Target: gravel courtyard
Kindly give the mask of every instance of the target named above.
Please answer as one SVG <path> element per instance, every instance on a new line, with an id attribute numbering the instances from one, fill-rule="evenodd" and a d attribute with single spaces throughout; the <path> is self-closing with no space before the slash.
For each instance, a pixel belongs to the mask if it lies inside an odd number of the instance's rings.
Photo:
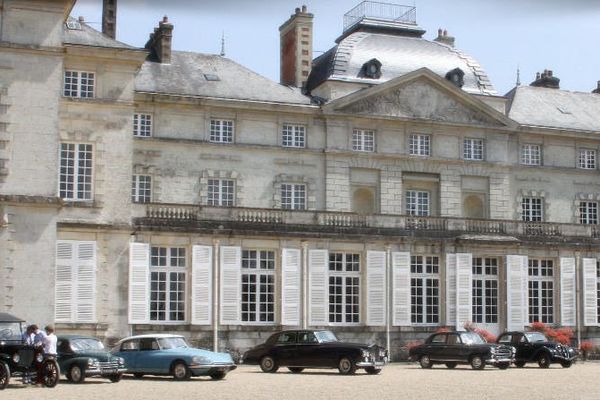
<path id="1" fill-rule="evenodd" d="M 430 370 L 423 370 L 415 364 L 398 363 L 386 366 L 381 375 L 371 376 L 359 372 L 354 376 L 339 376 L 336 370 L 308 370 L 300 374 L 292 374 L 282 367 L 277 374 L 264 374 L 256 366 L 242 366 L 228 375 L 224 381 L 212 381 L 208 378 L 196 378 L 187 382 L 176 382 L 169 378 L 150 377 L 139 380 L 127 378 L 114 385 L 106 380 L 90 378 L 82 385 L 69 384 L 63 379 L 55 389 L 27 387 L 15 380 L 5 391 L 1 392 L 0 398 L 13 400 L 76 399 L 94 400 L 99 399 L 119 400 L 154 399 L 196 400 L 201 399 L 280 399 L 284 400 L 347 399 L 383 400 L 418 399 L 503 399 L 551 400 L 556 399 L 600 399 L 600 362 L 575 363 L 569 370 L 554 365 L 550 369 L 542 370 L 533 365 L 522 369 L 513 368 L 503 371 L 487 367 L 482 371 L 474 371 L 466 366 L 460 366 L 451 371 L 439 365 Z"/>

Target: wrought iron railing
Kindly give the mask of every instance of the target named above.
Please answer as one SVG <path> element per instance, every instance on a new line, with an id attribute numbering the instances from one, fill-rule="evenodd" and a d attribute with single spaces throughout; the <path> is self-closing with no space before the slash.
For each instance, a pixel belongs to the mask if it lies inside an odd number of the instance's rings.
<path id="1" fill-rule="evenodd" d="M 363 1 L 344 15 L 344 32 L 365 18 L 369 18 L 392 22 L 396 22 L 412 24 L 416 24 L 416 7 L 394 4 L 370 1 Z"/>

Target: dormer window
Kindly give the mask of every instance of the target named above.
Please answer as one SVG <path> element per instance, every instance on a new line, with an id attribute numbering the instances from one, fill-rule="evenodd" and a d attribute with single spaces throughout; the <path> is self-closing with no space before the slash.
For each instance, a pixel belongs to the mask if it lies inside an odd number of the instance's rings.
<path id="1" fill-rule="evenodd" d="M 445 77 L 445 78 L 451 82 L 456 86 L 460 88 L 462 88 L 464 84 L 464 77 L 465 73 L 459 68 L 455 68 L 447 73 Z"/>
<path id="2" fill-rule="evenodd" d="M 381 76 L 381 66 L 382 66 L 381 62 L 374 58 L 368 61 L 363 65 L 359 74 L 359 77 L 374 79 L 379 79 Z"/>

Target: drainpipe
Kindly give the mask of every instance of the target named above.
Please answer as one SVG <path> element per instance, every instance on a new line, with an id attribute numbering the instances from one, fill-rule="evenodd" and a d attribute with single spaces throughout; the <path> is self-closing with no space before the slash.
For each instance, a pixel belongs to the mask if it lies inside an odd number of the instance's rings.
<path id="1" fill-rule="evenodd" d="M 391 362 L 391 332 L 390 334 L 392 317 L 391 312 L 391 286 L 392 282 L 391 265 L 392 265 L 391 258 L 391 246 L 387 245 L 386 248 L 386 273 L 387 277 L 386 282 L 386 290 L 385 294 L 386 302 L 386 348 L 388 352 L 389 356 Z"/>
<path id="2" fill-rule="evenodd" d="M 579 252 L 575 252 L 576 259 L 575 271 L 576 287 L 576 322 L 577 338 L 577 342 L 578 348 L 580 348 L 581 342 L 581 312 L 582 314 L 581 305 L 581 298 L 580 293 L 581 289 L 580 280 L 582 274 L 580 273 L 581 267 L 581 257 Z"/>
<path id="3" fill-rule="evenodd" d="M 302 244 L 302 329 L 307 329 L 308 325 L 308 319 L 307 315 L 308 307 L 308 245 L 305 241 Z"/>
<path id="4" fill-rule="evenodd" d="M 220 254 L 219 250 L 220 240 L 213 240 L 213 255 L 214 253 L 213 262 L 213 351 L 218 353 L 219 343 L 218 337 L 219 331 L 219 321 L 220 317 L 219 312 L 219 295 L 220 295 L 218 283 L 219 281 L 219 264 Z"/>

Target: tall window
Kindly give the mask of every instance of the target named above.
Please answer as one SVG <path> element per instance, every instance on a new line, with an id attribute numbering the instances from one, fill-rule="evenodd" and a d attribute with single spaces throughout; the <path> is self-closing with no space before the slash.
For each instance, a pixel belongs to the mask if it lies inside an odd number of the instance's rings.
<path id="1" fill-rule="evenodd" d="M 89 72 L 66 70 L 64 73 L 64 81 L 63 94 L 65 97 L 82 98 L 94 98 L 95 77 L 95 73 Z"/>
<path id="2" fill-rule="evenodd" d="M 543 199 L 536 197 L 524 197 L 522 200 L 522 220 L 530 222 L 541 222 L 543 219 Z"/>
<path id="3" fill-rule="evenodd" d="M 305 148 L 305 126 L 300 125 L 284 124 L 282 130 L 282 144 L 284 147 Z"/>
<path id="4" fill-rule="evenodd" d="M 135 137 L 148 137 L 152 136 L 152 114 L 140 114 L 136 113 L 134 116 L 133 129 L 133 133 Z"/>
<path id="5" fill-rule="evenodd" d="M 598 224 L 598 202 L 590 201 L 582 201 L 579 203 L 580 221 L 581 224 Z"/>
<path id="6" fill-rule="evenodd" d="M 242 298 L 241 319 L 244 322 L 261 322 L 266 323 L 275 321 L 275 254 L 273 251 L 255 250 L 242 250 L 242 276 L 241 274 L 242 283 L 241 294 Z"/>
<path id="7" fill-rule="evenodd" d="M 553 312 L 553 289 L 554 281 L 553 260 L 543 259 L 529 259 L 528 271 L 529 305 L 529 323 L 538 321 L 545 323 L 554 323 Z"/>
<path id="8" fill-rule="evenodd" d="M 463 148 L 463 156 L 465 160 L 474 160 L 478 161 L 483 160 L 484 152 L 484 141 L 481 139 L 476 139 L 468 138 L 464 139 Z"/>
<path id="9" fill-rule="evenodd" d="M 354 151 L 373 152 L 375 143 L 375 132 L 372 130 L 354 129 L 352 139 L 352 148 Z"/>
<path id="10" fill-rule="evenodd" d="M 151 247 L 151 254 L 150 279 L 150 321 L 185 321 L 185 298 L 186 276 L 186 249 L 174 247 Z"/>
<path id="11" fill-rule="evenodd" d="M 430 199 L 429 192 L 423 191 L 410 190 L 406 192 L 406 214 L 414 216 L 430 216 Z"/>
<path id="12" fill-rule="evenodd" d="M 431 152 L 430 151 L 430 135 L 418 134 L 411 134 L 409 137 L 409 154 L 412 155 L 426 156 L 430 156 Z"/>
<path id="13" fill-rule="evenodd" d="M 584 149 L 580 149 L 579 154 L 579 168 L 584 169 L 596 169 L 596 150 Z"/>
<path id="14" fill-rule="evenodd" d="M 208 179 L 208 195 L 207 204 L 213 206 L 234 206 L 235 202 L 235 183 L 233 180 L 221 179 Z"/>
<path id="15" fill-rule="evenodd" d="M 329 253 L 329 323 L 360 323 L 360 254 L 350 253 Z"/>
<path id="16" fill-rule="evenodd" d="M 498 323 L 498 258 L 473 258 L 473 262 L 472 271 L 473 275 L 472 294 L 472 322 L 477 323 Z"/>
<path id="17" fill-rule="evenodd" d="M 526 165 L 541 165 L 541 149 L 540 145 L 530 144 L 525 144 L 521 146 L 521 164 Z"/>
<path id="18" fill-rule="evenodd" d="M 439 258 L 436 256 L 411 256 L 411 322 L 414 324 L 439 324 Z"/>
<path id="19" fill-rule="evenodd" d="M 287 184 L 285 183 L 281 185 L 281 209 L 298 210 L 306 210 L 306 185 L 302 184 Z"/>
<path id="20" fill-rule="evenodd" d="M 149 203 L 152 201 L 151 196 L 151 176 L 143 175 L 133 175 L 132 180 L 132 193 L 131 191 L 132 198 L 132 202 L 137 203 Z"/>
<path id="21" fill-rule="evenodd" d="M 92 144 L 61 143 L 60 152 L 59 190 L 61 198 L 66 200 L 81 201 L 92 199 L 92 171 L 93 149 Z"/>
<path id="22" fill-rule="evenodd" d="M 210 122 L 210 135 L 209 139 L 211 142 L 222 143 L 233 143 L 234 124 L 234 120 L 224 120 L 212 119 Z"/>

